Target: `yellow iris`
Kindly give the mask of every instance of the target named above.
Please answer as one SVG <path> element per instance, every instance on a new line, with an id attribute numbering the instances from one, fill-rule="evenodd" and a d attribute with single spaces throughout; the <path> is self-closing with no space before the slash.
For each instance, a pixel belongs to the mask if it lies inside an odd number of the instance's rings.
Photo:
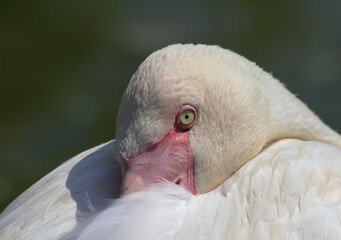
<path id="1" fill-rule="evenodd" d="M 180 125 L 184 126 L 188 126 L 192 124 L 194 122 L 195 118 L 195 114 L 193 110 L 187 110 L 183 111 L 180 115 L 179 120 Z"/>

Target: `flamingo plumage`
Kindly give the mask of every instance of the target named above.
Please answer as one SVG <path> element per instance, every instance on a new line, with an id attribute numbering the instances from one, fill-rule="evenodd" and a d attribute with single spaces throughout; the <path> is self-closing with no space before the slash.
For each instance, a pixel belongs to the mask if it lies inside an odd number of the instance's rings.
<path id="1" fill-rule="evenodd" d="M 251 62 L 233 52 L 213 46 L 185 44 L 177 44 L 165 48 L 154 53 L 145 60 L 134 75 L 122 99 L 117 119 L 116 139 L 84 152 L 66 162 L 43 178 L 17 198 L 0 216 L 0 235 L 6 239 L 133 239 L 139 238 L 150 239 L 341 239 L 341 137 L 326 125 L 303 103 L 287 90 L 280 82 Z"/>

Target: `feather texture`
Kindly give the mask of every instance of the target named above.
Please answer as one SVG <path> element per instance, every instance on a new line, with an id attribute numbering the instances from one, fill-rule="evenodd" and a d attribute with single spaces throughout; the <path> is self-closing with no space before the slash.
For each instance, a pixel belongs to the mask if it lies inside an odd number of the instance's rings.
<path id="1" fill-rule="evenodd" d="M 101 209 L 109 203 L 108 199 L 113 199 L 118 197 L 120 188 L 121 176 L 120 166 L 115 160 L 112 155 L 112 151 L 114 140 L 86 151 L 76 156 L 63 164 L 47 175 L 19 196 L 15 201 L 10 204 L 0 216 L 0 233 L 1 239 L 57 239 L 69 232 L 75 227 L 79 219 L 91 213 L 96 209 Z"/>
<path id="2" fill-rule="evenodd" d="M 102 240 L 107 239 L 142 239 L 281 239 L 304 239 L 308 240 L 319 239 L 341 239 L 341 149 L 322 143 L 293 140 L 289 142 L 277 144 L 261 154 L 244 166 L 221 186 L 215 190 L 206 194 L 193 196 L 177 185 L 165 184 L 146 191 L 133 194 L 115 201 L 106 209 L 80 224 L 74 231 L 64 238 L 68 240 L 75 239 L 79 240 L 88 239 Z"/>
<path id="3" fill-rule="evenodd" d="M 122 99 L 117 119 L 116 140 L 91 149 L 71 159 L 43 178 L 20 196 L 0 215 L 0 237 L 6 239 L 157 239 L 305 239 L 341 239 L 341 136 L 327 126 L 299 100 L 282 86 L 280 82 L 246 59 L 232 52 L 215 46 L 189 45 L 172 45 L 154 53 L 144 61 L 132 78 Z M 119 196 L 121 177 L 121 169 L 116 160 L 131 159 L 161 141 L 173 126 L 178 111 L 186 103 L 198 109 L 198 120 L 188 134 L 191 153 L 194 158 L 194 180 L 196 192 L 201 194 L 194 196 L 178 186 L 167 183 L 111 201 Z M 300 139 L 305 141 L 295 140 L 282 141 L 288 138 Z M 278 142 L 263 149 L 274 141 Z M 179 154 L 174 150 L 172 154 Z"/>

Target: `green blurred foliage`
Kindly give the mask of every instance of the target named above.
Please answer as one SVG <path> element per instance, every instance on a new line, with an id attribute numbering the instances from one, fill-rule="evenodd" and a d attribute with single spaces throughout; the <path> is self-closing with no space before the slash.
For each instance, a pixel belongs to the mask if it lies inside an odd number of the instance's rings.
<path id="1" fill-rule="evenodd" d="M 67 159 L 86 149 L 114 138 L 115 119 L 121 96 L 131 76 L 146 56 L 158 49 L 173 43 L 201 43 L 218 45 L 235 51 L 253 61 L 279 79 L 313 109 L 321 118 L 335 129 L 341 129 L 341 109 L 337 106 L 341 101 L 341 34 L 340 1 L 283 1 L 166 1 L 96 1 L 33 0 L 3 2 L 0 11 L 0 99 L 2 111 L 0 121 L 0 212 L 24 190 Z"/>

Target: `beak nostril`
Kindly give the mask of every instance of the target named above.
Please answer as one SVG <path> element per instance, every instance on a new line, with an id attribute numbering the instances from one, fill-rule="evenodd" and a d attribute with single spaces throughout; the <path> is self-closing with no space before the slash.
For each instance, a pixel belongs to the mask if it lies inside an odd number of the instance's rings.
<path id="1" fill-rule="evenodd" d="M 178 178 L 175 182 L 176 185 L 180 185 L 181 181 L 180 177 L 179 180 Z"/>

